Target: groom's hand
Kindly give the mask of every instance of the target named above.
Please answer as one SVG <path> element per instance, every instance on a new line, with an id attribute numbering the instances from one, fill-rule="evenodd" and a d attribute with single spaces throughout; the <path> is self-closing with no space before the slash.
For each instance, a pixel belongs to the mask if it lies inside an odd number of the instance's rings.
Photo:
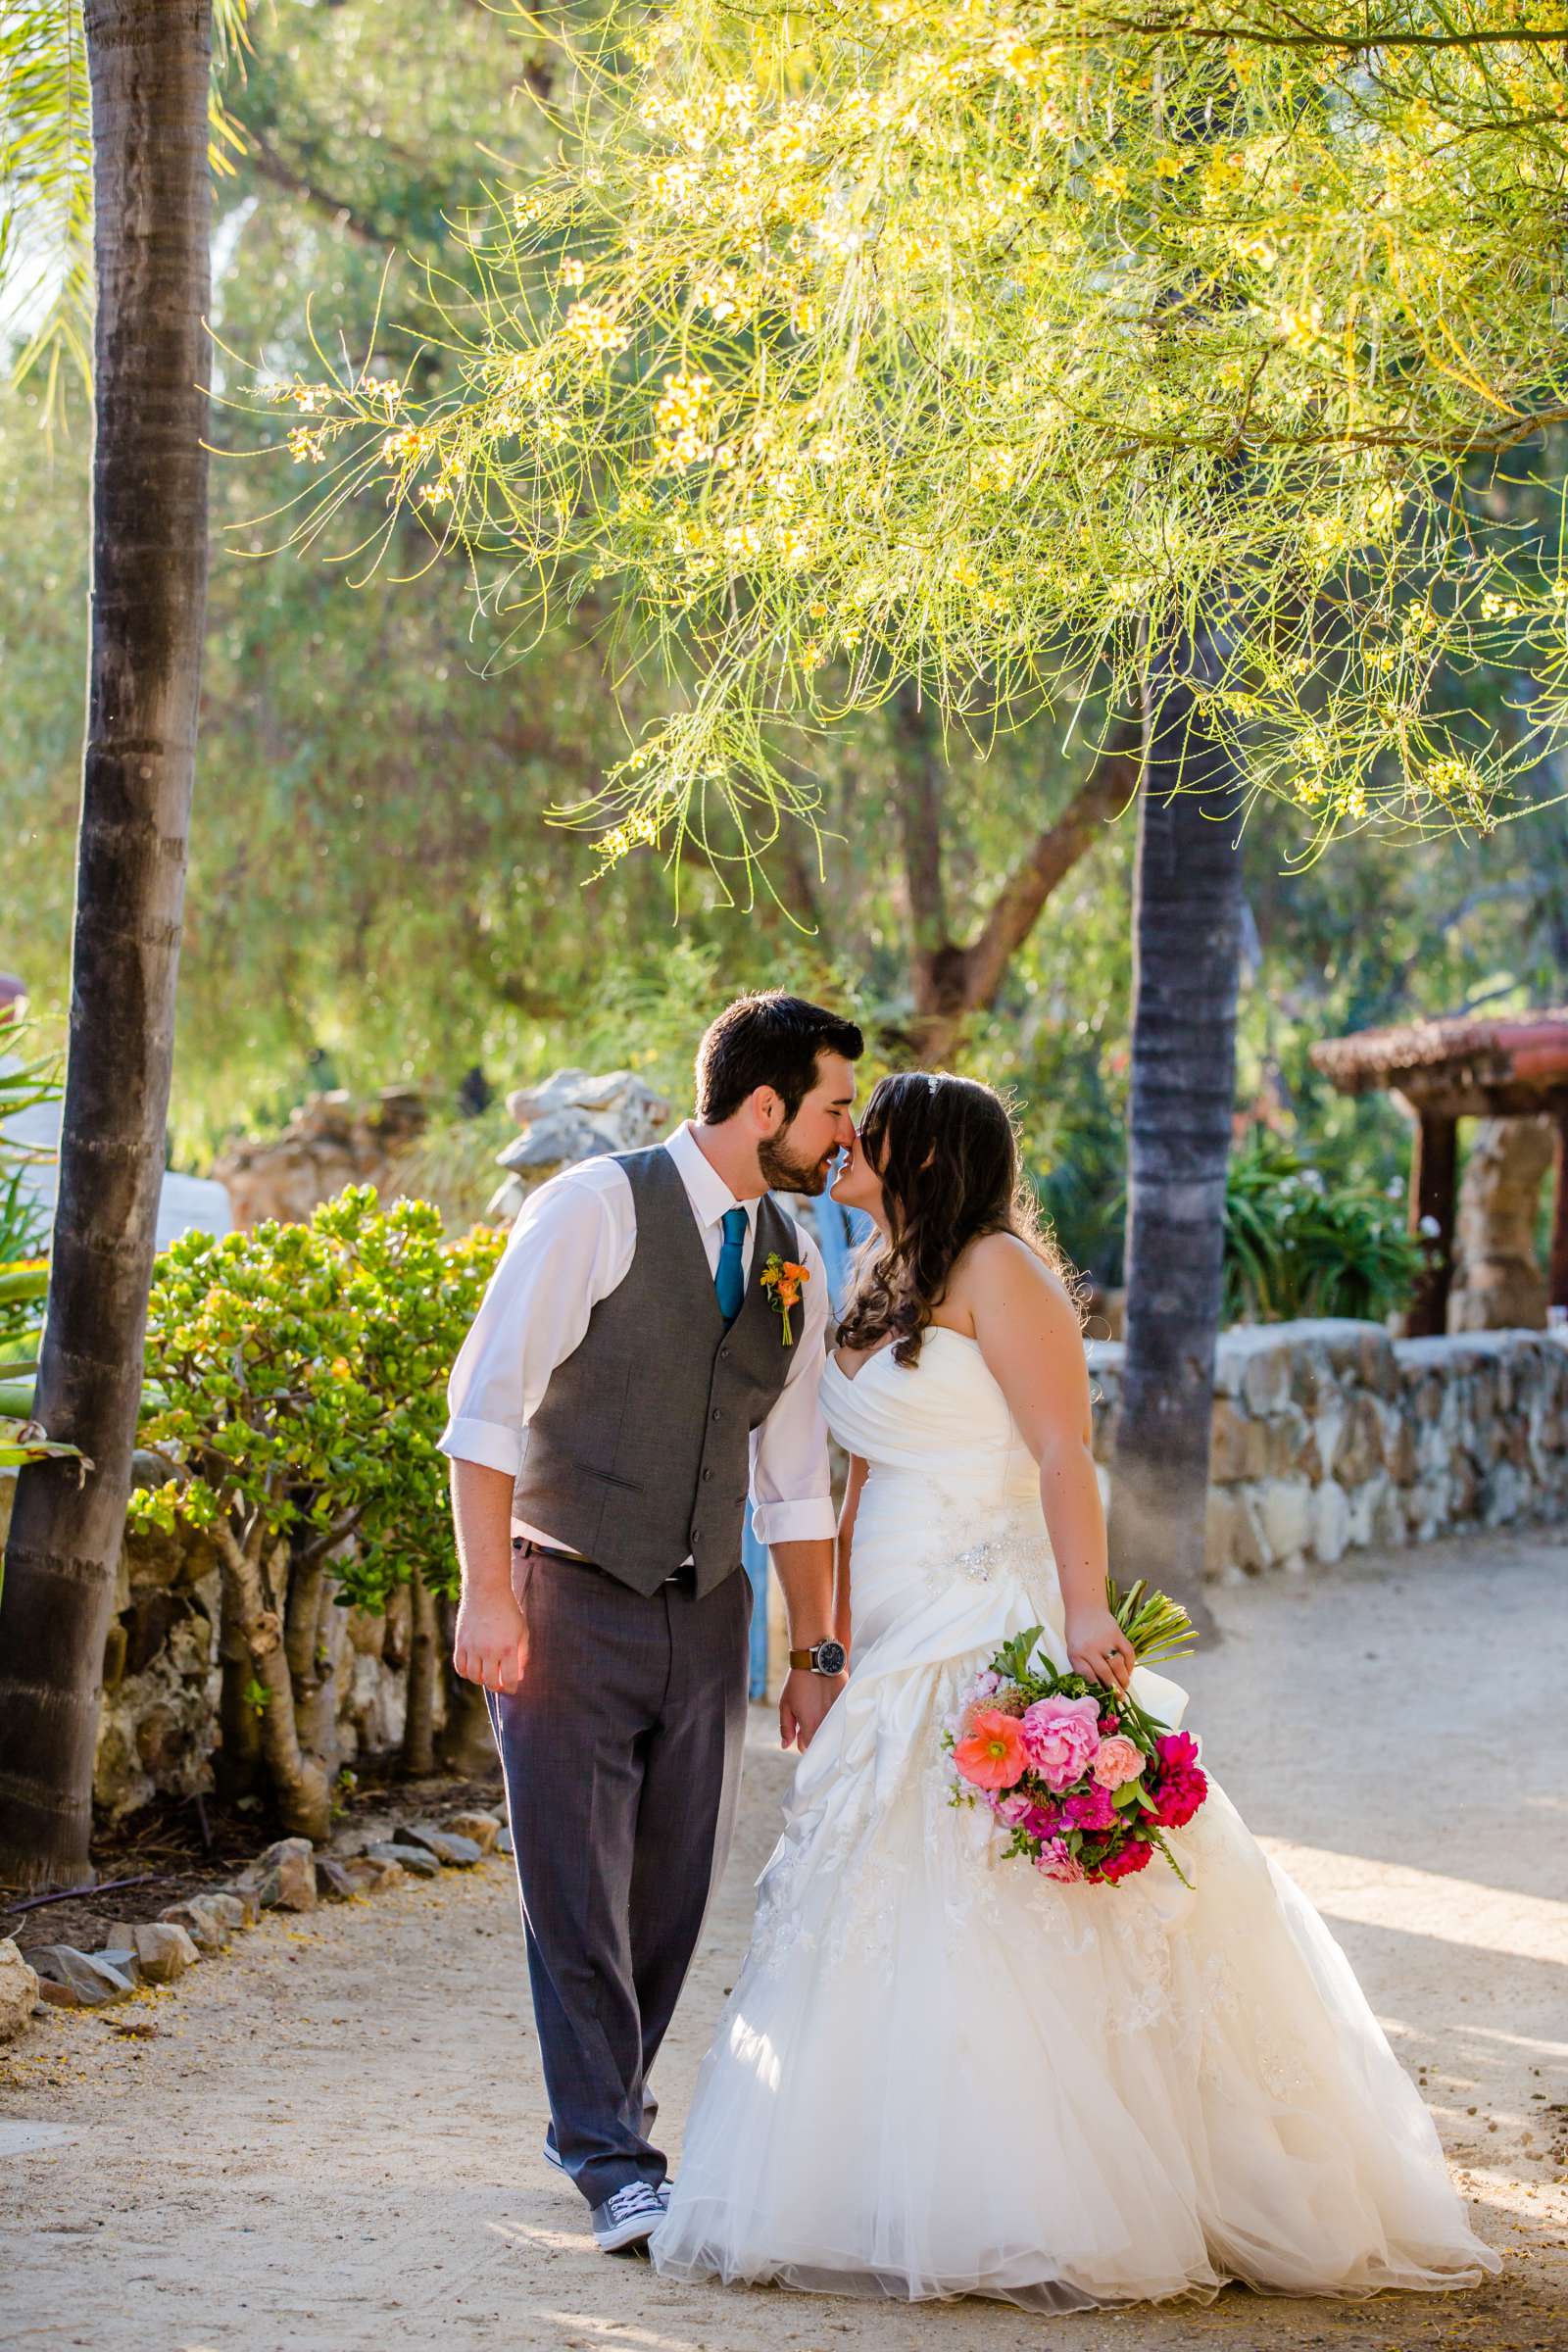
<path id="1" fill-rule="evenodd" d="M 527 1645 L 525 1621 L 511 1591 L 481 1596 L 466 1592 L 458 1609 L 454 1642 L 454 1664 L 457 1674 L 498 1693 L 512 1693 L 519 1687 L 525 1666 Z"/>
<path id="2" fill-rule="evenodd" d="M 786 1679 L 779 1702 L 781 1745 L 786 1750 L 795 1745 L 805 1752 L 845 1684 L 846 1676 L 823 1676 L 805 1669 L 793 1669 Z"/>

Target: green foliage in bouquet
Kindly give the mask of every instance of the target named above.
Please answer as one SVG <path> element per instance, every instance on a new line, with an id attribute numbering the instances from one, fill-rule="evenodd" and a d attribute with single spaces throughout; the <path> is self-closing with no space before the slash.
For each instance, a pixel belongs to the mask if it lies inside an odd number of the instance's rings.
<path id="1" fill-rule="evenodd" d="M 330 1782 L 314 1750 L 322 1748 L 323 1609 L 352 1601 L 378 1610 L 395 1585 L 416 1579 L 428 1592 L 452 1591 L 458 1576 L 437 1439 L 444 1421 L 446 1375 L 504 1242 L 493 1232 L 448 1241 L 430 1204 L 405 1200 L 382 1212 L 371 1188 L 350 1188 L 301 1225 L 263 1224 L 250 1234 L 184 1236 L 159 1258 L 149 1308 L 148 1366 L 152 1387 L 139 1443 L 164 1462 L 169 1477 L 132 1494 L 130 1525 L 172 1529 L 176 1518 L 210 1532 L 222 1573 L 225 1742 L 254 1736 L 288 1827 L 323 1836 Z"/>
<path id="2" fill-rule="evenodd" d="M 1227 1182 L 1223 1317 L 1226 1322 L 1285 1320 L 1299 1316 L 1341 1316 L 1378 1320 L 1404 1304 L 1423 1263 L 1422 1245 L 1406 1231 L 1403 1205 L 1366 1185 L 1329 1183 L 1303 1156 L 1272 1136 L 1255 1132 L 1231 1161 Z"/>

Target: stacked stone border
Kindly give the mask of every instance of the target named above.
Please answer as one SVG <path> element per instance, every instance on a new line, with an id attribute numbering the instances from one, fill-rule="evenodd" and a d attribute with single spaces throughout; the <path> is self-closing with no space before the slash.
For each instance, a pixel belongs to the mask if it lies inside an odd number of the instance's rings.
<path id="1" fill-rule="evenodd" d="M 438 1879 L 449 1869 L 472 1869 L 492 1853 L 511 1853 L 511 1834 L 497 1815 L 467 1810 L 441 1824 L 422 1822 L 345 1834 L 320 1853 L 305 1838 L 286 1838 L 269 1846 L 240 1876 L 168 1907 L 157 1920 L 115 1926 L 105 1946 L 89 1953 L 63 1943 L 31 1947 L 24 1955 L 12 1937 L 0 1937 L 0 2043 L 10 2040 L 52 2009 L 100 2010 L 129 2000 L 142 1986 L 172 1986 L 194 1964 L 224 1953 L 235 1934 L 257 1925 L 264 1913 L 309 1914 L 325 1902 L 364 1899 L 418 1879 Z"/>
<path id="2" fill-rule="evenodd" d="M 1518 1330 L 1398 1341 L 1371 1322 L 1323 1319 L 1234 1329 L 1222 1335 L 1216 1351 L 1207 1535 L 1207 1575 L 1226 1583 L 1277 1569 L 1298 1573 L 1365 1546 L 1401 1547 L 1466 1528 L 1492 1528 L 1568 1517 L 1568 1334 Z M 1124 1350 L 1119 1343 L 1090 1343 L 1097 1458 L 1106 1464 L 1111 1452 Z"/>

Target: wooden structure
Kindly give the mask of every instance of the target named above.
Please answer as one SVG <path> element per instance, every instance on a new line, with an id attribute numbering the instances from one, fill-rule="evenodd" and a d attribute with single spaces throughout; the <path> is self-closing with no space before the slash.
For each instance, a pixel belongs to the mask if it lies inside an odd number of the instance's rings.
<path id="1" fill-rule="evenodd" d="M 1312 1047 L 1312 1063 L 1345 1094 L 1390 1091 L 1403 1102 L 1416 1122 L 1409 1198 L 1410 1227 L 1429 1238 L 1428 1267 L 1412 1300 L 1407 1326 L 1410 1337 L 1443 1334 L 1453 1265 L 1457 1122 L 1462 1116 L 1550 1116 L 1556 1129 L 1555 1184 L 1548 1292 L 1551 1304 L 1568 1307 L 1568 1007 L 1494 1019 L 1455 1016 L 1356 1033 Z"/>

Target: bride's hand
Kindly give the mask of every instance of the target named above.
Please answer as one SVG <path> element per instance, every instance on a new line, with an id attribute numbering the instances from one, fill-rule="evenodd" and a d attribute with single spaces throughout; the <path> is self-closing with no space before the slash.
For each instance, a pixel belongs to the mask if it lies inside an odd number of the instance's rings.
<path id="1" fill-rule="evenodd" d="M 1123 1690 L 1127 1689 L 1136 1660 L 1132 1645 L 1108 1607 L 1101 1606 L 1067 1614 L 1064 1637 L 1072 1668 L 1091 1682 Z"/>

